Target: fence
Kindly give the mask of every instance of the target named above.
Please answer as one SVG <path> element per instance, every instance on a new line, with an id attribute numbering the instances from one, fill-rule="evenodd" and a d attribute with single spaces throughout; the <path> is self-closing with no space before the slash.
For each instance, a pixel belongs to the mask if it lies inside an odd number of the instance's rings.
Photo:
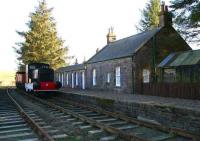
<path id="1" fill-rule="evenodd" d="M 187 84 L 187 83 L 182 84 L 184 83 L 143 83 L 142 86 L 141 93 L 145 95 L 163 96 L 164 97 L 182 98 L 189 99 L 196 99 L 200 100 L 200 83 L 196 84 L 190 83 Z"/>

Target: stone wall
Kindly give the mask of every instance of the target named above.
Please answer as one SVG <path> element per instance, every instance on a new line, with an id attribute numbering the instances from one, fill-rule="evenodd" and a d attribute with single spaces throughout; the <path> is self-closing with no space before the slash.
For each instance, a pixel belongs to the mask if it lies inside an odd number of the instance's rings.
<path id="1" fill-rule="evenodd" d="M 103 99 L 95 97 L 88 96 L 75 94 L 66 94 L 66 99 L 73 101 L 90 106 L 114 112 L 120 113 L 136 118 L 142 118 L 146 119 L 151 120 L 154 122 L 159 123 L 167 127 L 179 128 L 190 131 L 196 133 L 200 133 L 200 112 L 179 108 L 178 108 L 171 106 L 167 106 L 151 104 L 139 103 L 130 103 L 111 100 L 107 99 Z"/>
<path id="2" fill-rule="evenodd" d="M 112 91 L 120 93 L 132 93 L 132 58 L 130 57 L 126 57 L 128 58 L 123 58 L 112 60 L 101 62 L 99 62 L 91 64 L 87 64 L 86 75 L 86 88 L 91 89 L 97 89 L 101 90 Z M 121 86 L 120 87 L 116 87 L 115 73 L 115 69 L 116 67 L 120 67 L 121 82 Z M 96 69 L 96 86 L 93 86 L 92 82 L 93 78 L 92 77 L 92 73 L 93 69 Z M 110 73 L 111 75 L 110 83 L 107 83 L 107 73 Z"/>
<path id="3" fill-rule="evenodd" d="M 154 42 L 152 37 L 146 44 L 145 44 L 135 53 L 134 60 L 136 62 L 135 65 L 135 71 L 136 69 L 135 76 L 135 83 L 136 93 L 142 94 L 142 84 L 143 80 L 142 71 L 143 69 L 147 69 L 151 71 L 152 73 L 153 64 L 152 58 L 153 54 L 153 44 L 155 44 L 155 60 L 155 64 L 156 66 L 167 56 L 171 53 L 176 52 L 182 51 L 191 50 L 191 49 L 188 45 L 181 37 L 174 28 L 170 27 L 165 27 L 160 30 L 155 37 L 155 43 Z M 150 81 L 151 83 L 153 79 L 153 75 L 150 72 Z M 158 76 L 159 71 L 157 71 L 156 74 Z"/>

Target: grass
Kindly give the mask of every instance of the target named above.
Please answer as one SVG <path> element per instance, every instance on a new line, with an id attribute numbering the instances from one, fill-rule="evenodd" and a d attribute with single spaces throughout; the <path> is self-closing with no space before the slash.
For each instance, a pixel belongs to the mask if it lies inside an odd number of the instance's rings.
<path id="1" fill-rule="evenodd" d="M 0 86 L 13 86 L 15 81 L 15 72 L 13 71 L 0 71 Z"/>

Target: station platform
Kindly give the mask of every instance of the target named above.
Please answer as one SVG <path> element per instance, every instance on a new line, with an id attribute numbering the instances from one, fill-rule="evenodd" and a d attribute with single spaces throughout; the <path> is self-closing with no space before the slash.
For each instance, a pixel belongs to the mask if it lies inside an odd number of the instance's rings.
<path id="1" fill-rule="evenodd" d="M 68 88 L 61 88 L 60 91 L 66 93 L 81 95 L 89 96 L 94 97 L 107 99 L 111 99 L 117 101 L 125 102 L 130 103 L 139 103 L 153 105 L 159 105 L 169 107 L 175 107 L 179 109 L 185 109 L 195 111 L 200 113 L 200 100 L 183 99 L 177 98 L 171 98 L 155 96 L 146 95 L 136 94 L 122 94 L 110 92 L 105 91 L 89 90 L 80 90 Z"/>

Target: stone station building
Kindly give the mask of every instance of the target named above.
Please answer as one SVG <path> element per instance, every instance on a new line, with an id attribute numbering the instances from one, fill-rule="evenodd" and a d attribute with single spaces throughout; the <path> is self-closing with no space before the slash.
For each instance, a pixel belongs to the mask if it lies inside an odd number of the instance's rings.
<path id="1" fill-rule="evenodd" d="M 67 87 L 83 89 L 102 90 L 120 93 L 138 93 L 141 91 L 143 83 L 150 83 L 156 81 L 158 73 L 156 67 L 163 59 L 171 53 L 174 52 L 191 50 L 188 44 L 181 37 L 173 27 L 172 24 L 172 19 L 171 15 L 168 11 L 167 6 L 162 5 L 160 15 L 160 22 L 158 27 L 151 30 L 147 31 L 118 40 L 117 40 L 112 28 L 107 35 L 107 44 L 99 51 L 87 61 L 83 64 L 76 65 L 64 67 L 56 70 L 56 80 L 61 81 L 63 85 L 63 87 Z"/>

